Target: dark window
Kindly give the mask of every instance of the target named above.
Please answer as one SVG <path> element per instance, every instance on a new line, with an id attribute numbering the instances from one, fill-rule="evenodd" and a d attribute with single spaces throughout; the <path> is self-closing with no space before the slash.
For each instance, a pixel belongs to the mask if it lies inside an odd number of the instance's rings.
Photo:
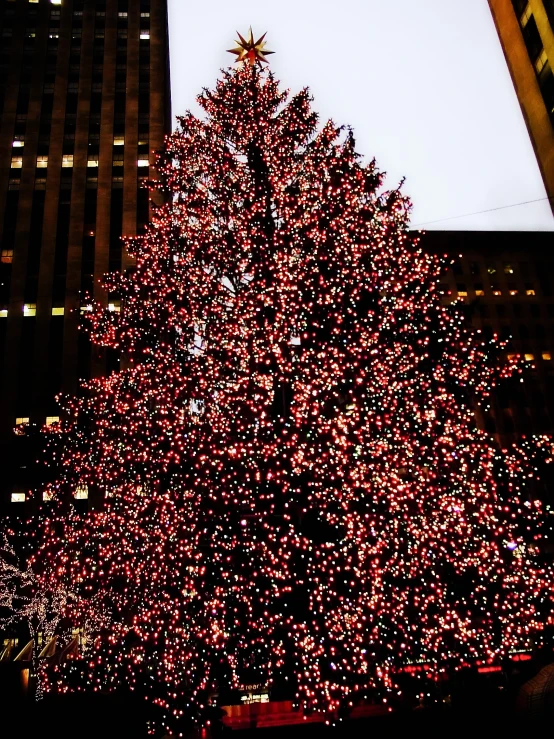
<path id="1" fill-rule="evenodd" d="M 77 112 L 78 97 L 76 93 L 75 95 L 71 93 L 67 95 L 66 102 L 66 114 L 76 114 Z"/>
<path id="2" fill-rule="evenodd" d="M 554 32 L 554 0 L 543 0 L 543 4 L 551 26 L 551 27 Z"/>
<path id="3" fill-rule="evenodd" d="M 518 17 L 519 18 L 523 12 L 527 4 L 528 0 L 512 0 L 512 4 L 514 8 L 514 10 Z"/>
<path id="4" fill-rule="evenodd" d="M 60 202 L 58 208 L 58 215 L 56 237 L 55 252 L 54 273 L 57 277 L 54 282 L 54 289 L 55 293 L 54 298 L 58 300 L 63 299 L 65 291 L 65 277 L 67 256 L 67 252 L 69 237 L 69 227 L 70 207 L 69 203 Z"/>
<path id="5" fill-rule="evenodd" d="M 539 33 L 534 16 L 531 15 L 522 31 L 523 36 L 529 56 L 534 65 L 543 47 L 542 40 Z"/>
<path id="6" fill-rule="evenodd" d="M 542 292 L 544 296 L 551 296 L 551 290 L 550 281 L 548 280 L 547 273 L 543 270 L 539 276 L 539 282 Z"/>
<path id="7" fill-rule="evenodd" d="M 539 84 L 545 105 L 552 122 L 554 123 L 554 75 L 548 61 L 543 68 L 539 75 Z"/>
<path id="8" fill-rule="evenodd" d="M 28 275 L 38 275 L 40 254 L 41 249 L 43 217 L 44 213 L 45 191 L 38 191 L 34 193 L 33 200 L 30 226 L 27 269 Z M 29 299 L 36 297 L 29 294 Z"/>

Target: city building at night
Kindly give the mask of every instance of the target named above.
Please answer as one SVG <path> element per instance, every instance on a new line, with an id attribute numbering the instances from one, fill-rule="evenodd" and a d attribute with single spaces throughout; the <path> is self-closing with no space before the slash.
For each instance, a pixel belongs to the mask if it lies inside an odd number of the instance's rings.
<path id="1" fill-rule="evenodd" d="M 0 224 L 1 246 L 0 299 L 0 369 L 1 373 L 0 454 L 2 461 L 2 502 L 23 502 L 32 476 L 26 454 L 12 429 L 27 423 L 39 426 L 57 421 L 56 393 L 76 391 L 80 379 L 97 376 L 118 366 L 118 356 L 91 350 L 85 335 L 78 332 L 79 316 L 86 308 L 85 295 L 91 295 L 118 311 L 117 301 L 102 291 L 98 281 L 106 271 L 127 269 L 130 265 L 120 237 L 138 234 L 149 219 L 149 196 L 144 184 L 155 174 L 150 165 L 170 128 L 169 62 L 166 0 L 2 0 L 0 7 L 1 48 L 0 59 Z"/>
<path id="2" fill-rule="evenodd" d="M 429 231 L 422 238 L 422 247 L 434 253 L 448 255 L 454 262 L 441 279 L 441 287 L 446 301 L 460 300 L 467 305 L 468 318 L 488 339 L 494 335 L 507 342 L 504 355 L 517 354 L 525 365 L 524 382 L 511 382 L 494 395 L 490 412 L 478 422 L 503 442 L 514 440 L 516 436 L 554 432 L 554 259 L 551 232 L 481 232 Z"/>
<path id="3" fill-rule="evenodd" d="M 517 96 L 525 119 L 551 206 L 554 212 L 554 6 L 554 0 L 488 0 Z"/>

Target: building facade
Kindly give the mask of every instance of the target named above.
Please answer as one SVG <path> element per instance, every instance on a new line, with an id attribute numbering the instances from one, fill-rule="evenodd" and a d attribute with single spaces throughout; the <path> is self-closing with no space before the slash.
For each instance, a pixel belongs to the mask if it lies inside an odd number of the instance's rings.
<path id="1" fill-rule="evenodd" d="M 524 373 L 503 384 L 493 396 L 490 411 L 478 416 L 478 424 L 494 435 L 502 445 L 531 434 L 554 433 L 554 256 L 552 232 L 479 232 L 429 231 L 422 238 L 422 247 L 433 253 L 447 255 L 452 264 L 444 273 L 440 284 L 445 302 L 460 300 L 466 305 L 467 318 L 487 339 L 495 335 L 507 343 L 502 355 L 518 355 L 524 366 Z"/>
<path id="2" fill-rule="evenodd" d="M 75 393 L 79 381 L 117 367 L 119 359 L 92 348 L 77 326 L 89 295 L 118 310 L 117 300 L 103 292 L 98 282 L 105 272 L 130 267 L 120 236 L 137 235 L 149 220 L 149 196 L 145 184 L 155 173 L 151 165 L 171 126 L 168 57 L 167 0 L 1 0 L 0 5 L 0 297 L 0 483 L 3 503 L 23 501 L 32 476 L 28 449 L 23 449 L 13 428 L 28 423 L 38 426 L 54 422 L 58 413 L 55 397 L 60 391 Z"/>
<path id="3" fill-rule="evenodd" d="M 551 206 L 554 213 L 554 0 L 488 0 L 518 99 L 525 119 Z"/>

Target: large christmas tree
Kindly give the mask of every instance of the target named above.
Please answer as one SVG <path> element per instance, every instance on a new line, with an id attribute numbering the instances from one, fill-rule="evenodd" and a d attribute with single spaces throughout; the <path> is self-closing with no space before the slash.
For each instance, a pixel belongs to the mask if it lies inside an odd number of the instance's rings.
<path id="1" fill-rule="evenodd" d="M 193 710 L 202 711 L 211 692 L 258 682 L 314 710 L 333 711 L 372 691 L 393 690 L 398 669 L 422 661 L 435 670 L 500 657 L 537 639 L 552 614 L 552 570 L 543 557 L 547 516 L 535 494 L 538 460 L 547 460 L 553 449 L 547 438 L 504 453 L 475 423 L 475 408 L 487 403 L 493 385 L 515 369 L 498 365 L 498 346 L 466 328 L 459 309 L 442 305 L 437 282 L 443 263 L 420 248 L 418 237 L 408 231 L 410 203 L 397 189 L 385 193 L 375 162 L 365 163 L 355 150 L 353 133 L 330 122 L 319 128 L 307 89 L 290 98 L 260 61 L 261 45 L 244 43 L 237 54 L 247 62 L 223 73 L 214 90 L 204 90 L 198 99 L 205 117 L 184 116 L 159 159 L 160 188 L 169 195 L 144 235 L 128 241 L 137 266 L 127 274 L 107 276 L 104 287 L 122 303 L 120 313 L 96 308 L 89 316 L 93 341 L 123 352 L 126 368 L 84 386 L 80 397 L 66 402 L 57 482 L 48 486 L 41 533 L 31 562 L 38 579 L 69 594 L 60 623 L 67 629 L 89 626 L 89 657 L 77 680 L 67 665 L 49 670 L 45 685 L 54 690 L 133 686 L 161 707 L 168 727 Z M 77 491 L 89 490 L 89 512 L 67 505 Z"/>

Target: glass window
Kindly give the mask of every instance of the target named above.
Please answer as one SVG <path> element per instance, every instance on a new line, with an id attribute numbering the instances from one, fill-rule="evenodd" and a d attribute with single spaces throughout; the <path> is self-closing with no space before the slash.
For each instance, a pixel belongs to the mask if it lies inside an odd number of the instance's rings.
<path id="1" fill-rule="evenodd" d="M 80 500 L 84 500 L 88 499 L 88 486 L 85 484 L 79 484 L 75 490 L 75 494 L 74 495 L 75 499 Z"/>
<path id="2" fill-rule="evenodd" d="M 534 16 L 531 14 L 523 27 L 523 37 L 530 59 L 534 65 L 541 52 L 543 47 L 542 41 Z"/>

